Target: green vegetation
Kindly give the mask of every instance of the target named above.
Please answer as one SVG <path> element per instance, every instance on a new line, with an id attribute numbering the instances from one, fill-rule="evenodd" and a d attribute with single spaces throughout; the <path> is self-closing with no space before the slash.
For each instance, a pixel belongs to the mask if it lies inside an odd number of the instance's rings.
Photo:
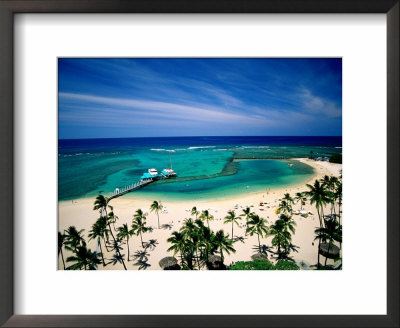
<path id="1" fill-rule="evenodd" d="M 181 268 L 189 270 L 200 269 L 206 265 L 211 255 L 220 254 L 223 263 L 224 257 L 224 252 L 228 254 L 236 252 L 233 246 L 233 242 L 228 235 L 225 235 L 223 230 L 220 230 L 215 233 L 207 226 L 206 227 L 201 219 L 193 220 L 189 218 L 185 219 L 184 223 L 180 230 L 172 232 L 171 236 L 167 241 L 172 245 L 167 251 L 174 251 L 174 256 L 179 253 L 181 264 L 180 262 Z"/>
<path id="2" fill-rule="evenodd" d="M 240 261 L 229 267 L 229 270 L 299 270 L 299 268 L 295 263 L 288 261 L 282 260 L 277 262 L 276 265 L 268 261 L 267 261 L 260 259 L 256 259 L 258 260 L 250 261 Z"/>
<path id="3" fill-rule="evenodd" d="M 336 154 L 332 154 L 329 160 L 329 162 L 333 163 L 337 163 L 342 164 L 342 154 L 340 153 L 334 153 Z"/>
<path id="4" fill-rule="evenodd" d="M 276 270 L 275 266 L 271 262 L 259 259 L 258 260 L 250 261 L 240 261 L 229 267 L 229 270 Z"/>
<path id="5" fill-rule="evenodd" d="M 277 262 L 275 266 L 276 270 L 300 270 L 296 263 L 289 261 L 285 260 L 281 260 Z"/>

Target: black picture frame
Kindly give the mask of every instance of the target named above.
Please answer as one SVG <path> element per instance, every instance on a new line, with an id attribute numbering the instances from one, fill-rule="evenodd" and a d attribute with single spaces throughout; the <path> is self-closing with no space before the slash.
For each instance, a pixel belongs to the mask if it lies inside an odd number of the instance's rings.
<path id="1" fill-rule="evenodd" d="M 25 0 L 0 0 L 0 148 L 2 153 L 0 157 L 0 205 L 2 209 L 0 223 L 0 324 L 9 327 L 131 327 L 197 327 L 201 326 L 214 327 L 367 327 L 399 327 L 399 161 L 399 33 L 399 0 L 216 0 L 91 0 L 87 1 L 71 0 Z M 208 316 L 204 315 L 189 316 L 185 315 L 158 316 L 154 315 L 93 316 L 85 315 L 14 315 L 13 280 L 13 195 L 14 191 L 13 182 L 13 132 L 13 18 L 15 13 L 385 13 L 387 18 L 387 315 L 301 315 L 282 316 L 274 315 L 229 316 L 223 315 Z"/>

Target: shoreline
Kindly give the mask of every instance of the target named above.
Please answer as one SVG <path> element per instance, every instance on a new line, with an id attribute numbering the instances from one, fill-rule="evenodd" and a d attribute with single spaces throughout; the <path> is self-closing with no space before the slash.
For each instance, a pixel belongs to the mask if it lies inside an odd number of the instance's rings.
<path id="1" fill-rule="evenodd" d="M 240 161 L 263 160 L 268 160 L 291 161 L 297 161 L 310 166 L 314 169 L 314 174 L 308 179 L 304 182 L 292 184 L 282 187 L 278 186 L 268 187 L 270 191 L 279 192 L 280 190 L 294 188 L 308 184 L 312 181 L 315 180 L 317 176 L 321 175 L 330 174 L 328 169 L 325 174 L 320 173 L 319 171 L 323 165 L 319 165 L 316 163 L 327 163 L 329 162 L 315 161 L 311 160 L 307 158 L 289 158 L 283 159 L 261 158 L 256 158 L 254 159 L 233 159 L 233 161 Z M 254 195 L 259 194 L 265 192 L 265 188 L 264 190 L 246 190 L 239 194 L 215 198 L 213 197 L 200 199 L 168 199 L 167 201 L 172 203 L 193 202 L 193 201 L 200 202 L 205 202 L 223 200 L 238 199 L 248 195 Z M 137 197 L 135 197 L 133 193 L 126 193 L 124 198 L 127 199 L 145 201 L 153 201 L 155 197 L 160 198 L 159 196 L 153 196 L 146 197 L 145 195 Z M 58 203 L 76 201 L 82 201 L 92 199 L 94 200 L 96 196 L 92 196 L 90 197 L 84 197 L 58 201 Z M 329 164 L 336 165 L 333 163 L 329 163 Z M 169 182 L 173 184 L 173 181 Z"/>

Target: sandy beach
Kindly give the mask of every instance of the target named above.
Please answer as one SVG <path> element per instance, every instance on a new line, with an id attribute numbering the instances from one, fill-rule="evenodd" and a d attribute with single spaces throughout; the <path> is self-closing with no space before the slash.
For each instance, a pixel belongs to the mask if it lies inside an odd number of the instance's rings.
<path id="1" fill-rule="evenodd" d="M 307 182 L 286 188 L 270 189 L 266 186 L 263 192 L 253 192 L 239 196 L 222 199 L 180 202 L 176 201 L 165 201 L 160 198 L 166 212 L 159 212 L 160 225 L 169 224 L 169 228 L 157 229 L 157 214 L 150 211 L 149 207 L 154 199 L 133 199 L 134 193 L 114 199 L 110 203 L 114 208 L 114 213 L 119 217 L 114 227 L 118 227 L 125 223 L 130 227 L 133 215 L 138 208 L 142 209 L 147 215 L 147 225 L 152 227 L 153 231 L 143 235 L 143 240 L 147 241 L 154 238 L 158 243 L 155 248 L 148 250 L 149 258 L 147 270 L 160 270 L 159 260 L 167 256 L 173 256 L 173 252 L 166 251 L 171 245 L 166 241 L 174 230 L 179 230 L 185 218 L 191 217 L 190 209 L 195 205 L 199 211 L 207 209 L 214 218 L 210 223 L 210 228 L 214 231 L 223 229 L 226 234 L 231 234 L 231 224 L 224 224 L 224 218 L 229 210 L 234 210 L 237 215 L 242 214 L 243 209 L 250 206 L 252 211 L 264 218 L 271 224 L 278 218 L 274 210 L 286 192 L 294 197 L 295 193 L 307 190 L 306 183 L 311 183 L 325 175 L 339 176 L 343 165 L 326 162 L 314 161 L 303 158 L 298 160 L 315 168 L 315 175 Z M 59 201 L 59 231 L 63 231 L 70 226 L 85 230 L 83 234 L 88 243 L 88 247 L 94 251 L 97 247 L 97 241 L 93 240 L 89 241 L 87 236 L 93 224 L 99 216 L 99 212 L 93 210 L 94 197 L 70 201 Z M 301 260 L 314 265 L 317 261 L 317 243 L 313 243 L 315 227 L 319 226 L 317 212 L 314 205 L 310 205 L 308 200 L 303 208 L 314 214 L 304 218 L 298 215 L 292 215 L 297 224 L 296 231 L 292 239 L 292 243 L 299 247 L 298 253 L 290 253 L 297 262 Z M 257 236 L 245 236 L 245 221 L 244 217 L 239 226 L 234 225 L 234 236 L 240 236 L 244 238 L 243 242 L 237 241 L 234 245 L 236 252 L 225 256 L 225 265 L 238 261 L 249 261 L 254 253 L 253 247 L 257 244 Z M 128 270 L 136 270 L 140 267 L 135 265 L 136 261 L 131 257 L 135 252 L 142 250 L 139 236 L 133 236 L 129 242 L 131 260 L 126 262 Z M 99 266 L 99 270 L 123 270 L 122 264 Z M 261 239 L 261 244 L 271 245 L 271 237 Z M 107 253 L 104 249 L 106 259 L 110 258 L 113 253 Z M 300 203 L 293 206 L 294 211 L 300 209 Z M 59 269 L 64 268 L 60 257 L 59 258 Z M 127 255 L 126 246 L 124 243 L 122 253 Z M 72 254 L 64 251 L 65 258 Z M 260 202 L 268 203 L 263 206 L 259 206 Z"/>

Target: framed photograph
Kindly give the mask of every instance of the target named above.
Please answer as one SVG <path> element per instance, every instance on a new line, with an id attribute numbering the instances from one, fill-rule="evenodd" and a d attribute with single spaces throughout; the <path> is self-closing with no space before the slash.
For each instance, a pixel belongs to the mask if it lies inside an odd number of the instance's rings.
<path id="1" fill-rule="evenodd" d="M 1 323 L 5 326 L 202 326 L 343 326 L 398 326 L 398 273 L 399 71 L 399 1 L 301 2 L 294 0 L 278 2 L 187 3 L 97 1 L 76 4 L 65 1 L 1 1 L 2 143 L 1 171 L 3 212 L 0 243 L 3 260 L 1 286 Z"/>

